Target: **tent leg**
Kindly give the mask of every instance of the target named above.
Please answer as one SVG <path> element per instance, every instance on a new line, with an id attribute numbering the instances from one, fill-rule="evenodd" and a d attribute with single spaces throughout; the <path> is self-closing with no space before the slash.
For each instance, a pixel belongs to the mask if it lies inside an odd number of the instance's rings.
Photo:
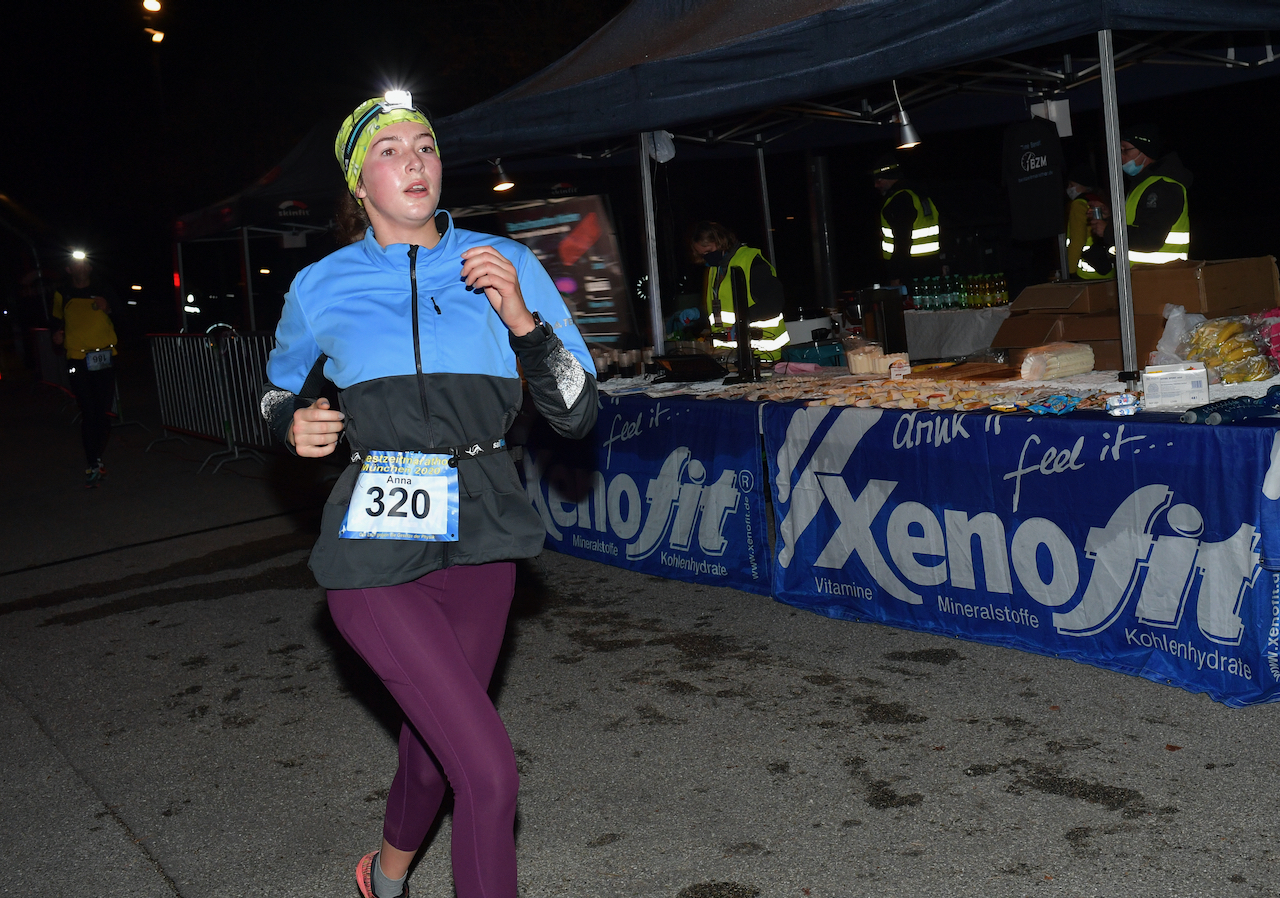
<path id="1" fill-rule="evenodd" d="M 181 316 L 181 332 L 186 334 L 188 326 L 186 307 L 186 286 L 182 248 L 181 242 L 175 242 L 175 250 L 178 278 L 176 289 L 178 310 Z"/>
<path id="2" fill-rule="evenodd" d="M 1139 367 L 1136 352 L 1132 286 L 1126 225 L 1124 216 L 1125 198 L 1121 164 L 1118 109 L 1112 34 L 1110 29 L 1098 31 L 1109 174 L 1113 232 L 1116 254 L 1115 260 L 1119 305 L 1123 370 L 1120 379 L 1132 384 L 1137 380 Z"/>
<path id="3" fill-rule="evenodd" d="M 830 309 L 836 307 L 835 280 L 831 251 L 831 233 L 829 216 L 830 204 L 827 156 L 806 154 L 813 247 L 813 257 L 817 298 L 823 308 Z"/>
<path id="4" fill-rule="evenodd" d="M 775 249 L 770 207 L 767 177 L 763 150 L 764 146 L 761 134 L 756 134 L 756 145 L 761 199 L 767 251 L 767 260 L 772 264 L 776 265 Z"/>
<path id="5" fill-rule="evenodd" d="M 248 311 L 249 331 L 256 331 L 256 324 L 251 268 L 251 260 L 249 247 L 248 226 L 242 228 L 243 261 L 247 300 Z"/>
<path id="6" fill-rule="evenodd" d="M 652 344 L 654 354 L 660 356 L 664 354 L 665 345 L 665 325 L 661 300 L 652 178 L 650 167 L 650 149 L 652 145 L 652 132 L 641 132 L 639 136 L 639 156 L 645 225 L 646 255 L 648 275 L 648 295 L 650 311 Z"/>

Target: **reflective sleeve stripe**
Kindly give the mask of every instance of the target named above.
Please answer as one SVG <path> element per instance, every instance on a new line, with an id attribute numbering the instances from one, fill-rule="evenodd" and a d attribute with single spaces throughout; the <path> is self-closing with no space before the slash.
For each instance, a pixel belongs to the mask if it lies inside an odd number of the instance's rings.
<path id="1" fill-rule="evenodd" d="M 767 328 L 776 327 L 782 324 L 784 320 L 782 313 L 770 319 L 751 322 L 751 327 Z M 722 311 L 722 319 L 725 325 L 732 325 L 736 323 L 736 318 L 732 312 Z"/>
<path id="2" fill-rule="evenodd" d="M 774 351 L 789 343 L 789 336 L 784 333 L 775 338 L 767 339 L 756 339 L 751 341 L 752 346 L 763 351 Z"/>
<path id="3" fill-rule="evenodd" d="M 1093 268 L 1088 262 L 1081 258 L 1078 262 L 1078 268 L 1091 273 L 1096 273 L 1096 269 Z"/>
<path id="4" fill-rule="evenodd" d="M 1166 244 L 1188 245 L 1190 240 L 1190 236 L 1189 232 L 1183 232 L 1171 231 L 1166 238 Z"/>
<path id="5" fill-rule="evenodd" d="M 774 351 L 784 346 L 789 344 L 789 336 L 784 333 L 775 338 L 765 339 L 754 339 L 750 341 L 750 345 L 755 349 L 762 351 Z M 713 339 L 713 346 L 727 348 L 736 348 L 737 345 L 736 341 L 725 341 Z"/>
<path id="6" fill-rule="evenodd" d="M 910 254 L 914 256 L 935 253 L 940 251 L 940 244 L 937 242 L 929 242 L 931 243 L 914 244 L 912 245 Z"/>
<path id="7" fill-rule="evenodd" d="M 1188 257 L 1187 253 L 1157 252 L 1130 252 L 1130 260 L 1133 262 L 1160 264 L 1176 260 L 1181 260 L 1185 261 Z"/>

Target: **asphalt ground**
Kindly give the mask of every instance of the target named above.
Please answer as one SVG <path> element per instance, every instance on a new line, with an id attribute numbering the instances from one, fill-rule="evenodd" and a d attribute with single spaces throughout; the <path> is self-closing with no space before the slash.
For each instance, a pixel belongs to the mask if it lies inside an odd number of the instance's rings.
<path id="1" fill-rule="evenodd" d="M 517 837 L 521 895 L 593 898 L 860 898 L 864 896 L 1276 896 L 1277 708 L 1229 709 L 1199 695 L 1066 661 L 871 625 L 835 621 L 738 591 L 656 579 L 548 552 L 520 567 L 517 597 L 493 693 L 513 739 L 522 778 Z M 0 464 L 4 480 L 0 556 L 0 895 L 355 897 L 354 863 L 379 842 L 382 805 L 394 768 L 398 711 L 336 632 L 305 562 L 330 467 L 287 457 L 231 462 L 215 475 L 195 469 L 216 444 L 167 442 L 145 451 L 159 424 L 144 376 L 126 382 L 126 411 L 143 425 L 121 426 L 107 452 L 108 479 L 100 489 L 83 490 L 74 410 L 58 393 L 8 375 L 0 382 Z M 414 898 L 451 897 L 446 813 L 409 880 Z"/>

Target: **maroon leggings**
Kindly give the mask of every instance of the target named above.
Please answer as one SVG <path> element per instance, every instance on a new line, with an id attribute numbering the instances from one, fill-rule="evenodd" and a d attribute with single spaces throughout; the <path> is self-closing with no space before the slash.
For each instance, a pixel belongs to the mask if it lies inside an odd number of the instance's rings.
<path id="1" fill-rule="evenodd" d="M 518 778 L 511 741 L 486 691 L 502 642 L 514 589 L 515 563 L 501 562 L 474 566 L 455 566 L 432 572 L 413 582 L 391 587 L 328 591 L 329 610 L 340 632 L 385 684 L 406 716 L 399 736 L 399 763 L 387 801 L 384 826 L 385 841 L 402 851 L 417 851 L 437 814 L 448 782 L 455 794 L 451 855 L 457 898 L 513 898 L 517 895 L 514 826 Z"/>

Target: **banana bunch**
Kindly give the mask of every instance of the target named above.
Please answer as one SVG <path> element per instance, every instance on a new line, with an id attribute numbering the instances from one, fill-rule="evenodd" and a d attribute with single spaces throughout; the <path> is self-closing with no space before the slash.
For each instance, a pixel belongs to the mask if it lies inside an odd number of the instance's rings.
<path id="1" fill-rule="evenodd" d="M 1261 356 L 1262 352 L 1254 340 L 1247 318 L 1234 317 L 1208 320 L 1196 327 L 1189 336 L 1187 358 L 1191 360 L 1202 361 L 1210 368 L 1217 368 Z"/>
<path id="2" fill-rule="evenodd" d="M 1225 383 L 1237 383 L 1267 380 L 1276 374 L 1274 363 L 1264 355 L 1256 355 L 1223 363 L 1220 369 L 1221 380 Z"/>

